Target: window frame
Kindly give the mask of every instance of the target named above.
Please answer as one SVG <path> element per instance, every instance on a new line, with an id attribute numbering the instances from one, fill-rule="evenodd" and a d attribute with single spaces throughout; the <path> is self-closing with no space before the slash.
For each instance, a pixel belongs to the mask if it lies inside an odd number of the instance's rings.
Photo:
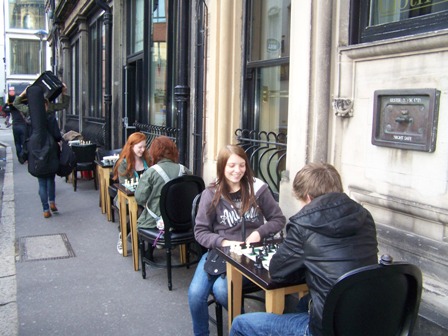
<path id="1" fill-rule="evenodd" d="M 371 0 L 351 0 L 350 17 L 350 44 L 356 44 L 372 42 L 394 38 L 404 37 L 411 35 L 436 31 L 443 29 L 448 29 L 448 10 L 406 19 L 394 22 L 372 26 L 368 26 L 369 20 L 370 4 Z"/>

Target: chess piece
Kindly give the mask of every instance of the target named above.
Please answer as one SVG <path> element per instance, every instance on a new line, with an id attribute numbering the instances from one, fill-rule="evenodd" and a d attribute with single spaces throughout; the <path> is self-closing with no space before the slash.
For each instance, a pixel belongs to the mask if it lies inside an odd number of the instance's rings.
<path id="1" fill-rule="evenodd" d="M 263 256 L 259 254 L 259 255 L 256 256 L 256 259 L 254 265 L 257 269 L 262 269 L 263 267 L 262 260 L 263 262 Z"/>

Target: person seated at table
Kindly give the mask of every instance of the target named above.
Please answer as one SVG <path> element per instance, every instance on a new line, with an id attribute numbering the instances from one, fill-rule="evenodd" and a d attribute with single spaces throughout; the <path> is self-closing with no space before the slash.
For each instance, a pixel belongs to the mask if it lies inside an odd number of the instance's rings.
<path id="1" fill-rule="evenodd" d="M 159 202 L 162 188 L 166 182 L 176 177 L 186 174 L 193 174 L 186 167 L 178 163 L 179 159 L 179 153 L 176 145 L 168 136 L 161 136 L 154 139 L 150 145 L 149 152 L 153 165 L 142 175 L 134 194 L 137 203 L 144 208 L 139 216 L 137 222 L 137 226 L 143 228 L 155 228 L 160 217 L 160 211 Z"/>
<path id="2" fill-rule="evenodd" d="M 209 250 L 216 247 L 255 243 L 259 242 L 263 239 L 282 230 L 287 222 L 278 204 L 273 197 L 267 184 L 254 177 L 246 154 L 243 148 L 236 145 L 227 145 L 219 151 L 217 162 L 217 179 L 203 191 L 198 209 L 194 231 L 197 242 Z M 224 274 L 220 276 L 210 275 L 203 269 L 209 252 L 203 255 L 198 265 L 190 285 L 188 295 L 189 305 L 193 323 L 193 330 L 195 335 L 209 335 L 207 299 L 212 292 L 217 301 L 227 309 L 228 305 L 228 295 L 227 280 Z M 249 281 L 246 277 L 244 281 Z"/>
<path id="3" fill-rule="evenodd" d="M 308 305 L 307 310 L 297 313 L 280 315 L 267 313 L 251 313 L 237 316 L 232 323 L 230 335 L 322 335 L 321 319 L 326 296 L 339 277 L 347 272 L 360 267 L 378 263 L 378 252 L 375 223 L 369 211 L 343 193 L 343 189 L 340 175 L 332 165 L 325 163 L 308 163 L 296 174 L 293 184 L 294 193 L 299 202 L 301 209 L 296 215 L 292 216 L 286 228 L 287 234 L 285 240 L 270 260 L 269 271 L 272 279 L 278 283 L 287 282 L 305 276 L 311 300 Z"/>
<path id="4" fill-rule="evenodd" d="M 113 180 L 118 180 L 120 184 L 124 184 L 126 179 L 140 178 L 144 171 L 148 169 L 151 164 L 151 158 L 146 146 L 146 141 L 147 139 L 145 134 L 140 132 L 135 132 L 130 135 L 120 154 L 118 159 L 115 164 L 113 171 Z M 117 249 L 118 253 L 123 254 L 122 242 L 121 237 L 121 232 L 120 231 L 117 245 Z M 113 203 L 117 203 L 116 198 Z M 117 228 L 120 230 L 120 226 Z"/>

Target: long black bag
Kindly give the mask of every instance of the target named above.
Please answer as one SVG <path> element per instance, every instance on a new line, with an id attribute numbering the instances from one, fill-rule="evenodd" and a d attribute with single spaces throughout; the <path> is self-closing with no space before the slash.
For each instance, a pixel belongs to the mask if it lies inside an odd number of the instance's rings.
<path id="1" fill-rule="evenodd" d="M 27 93 L 29 109 L 29 113 L 31 117 L 32 128 L 32 132 L 26 144 L 26 149 L 28 153 L 28 170 L 30 174 L 36 177 L 46 177 L 56 173 L 59 167 L 59 160 L 58 155 L 59 147 L 54 138 L 49 132 L 47 126 L 47 113 L 45 109 L 45 105 L 44 96 L 42 88 L 36 85 L 32 85 L 27 89 Z"/>

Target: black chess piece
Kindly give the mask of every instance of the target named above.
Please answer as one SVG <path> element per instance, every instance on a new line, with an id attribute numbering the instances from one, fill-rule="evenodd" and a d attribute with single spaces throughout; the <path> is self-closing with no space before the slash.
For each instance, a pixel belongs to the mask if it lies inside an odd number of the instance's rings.
<path id="1" fill-rule="evenodd" d="M 262 260 L 263 262 L 263 257 L 261 255 L 257 255 L 256 258 L 254 265 L 257 269 L 262 269 L 263 267 Z"/>
<path id="2" fill-rule="evenodd" d="M 256 255 L 256 252 L 255 247 L 256 246 L 252 245 L 252 250 L 251 255 Z"/>

